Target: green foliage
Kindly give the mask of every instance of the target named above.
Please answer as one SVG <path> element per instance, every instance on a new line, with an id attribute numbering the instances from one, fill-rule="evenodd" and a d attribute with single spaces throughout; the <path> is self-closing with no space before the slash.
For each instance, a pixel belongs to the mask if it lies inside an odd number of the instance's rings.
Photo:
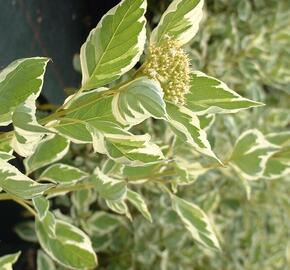
<path id="1" fill-rule="evenodd" d="M 226 1 L 209 2 L 206 13 L 203 0 L 174 0 L 163 14 L 157 26 L 148 36 L 149 48 L 141 59 L 146 41 L 145 20 L 146 0 L 123 0 L 106 14 L 89 35 L 80 52 L 82 83 L 80 89 L 66 99 L 62 106 L 42 119 L 38 119 L 35 102 L 40 93 L 47 62 L 46 58 L 30 58 L 16 61 L 0 72 L 0 125 L 13 124 L 13 131 L 0 134 L 0 200 L 13 200 L 26 208 L 34 218 L 34 222 L 25 221 L 14 228 L 18 235 L 28 241 L 38 241 L 41 247 L 37 254 L 37 269 L 95 269 L 99 263 L 100 269 L 287 269 L 287 240 L 281 222 L 289 221 L 289 192 L 282 187 L 290 171 L 290 146 L 287 78 L 287 57 L 281 57 L 289 54 L 289 36 L 283 27 L 286 15 L 284 2 L 267 5 L 263 0 L 245 1 L 235 0 L 225 9 Z M 26 175 L 8 162 L 13 157 L 13 151 L 23 157 Z M 0 265 L 9 270 L 20 254 L 0 258 Z M 197 34 L 203 14 L 208 14 L 201 33 Z M 134 66 L 139 62 L 141 66 L 137 71 Z M 257 13 L 262 8 L 263 16 Z"/>

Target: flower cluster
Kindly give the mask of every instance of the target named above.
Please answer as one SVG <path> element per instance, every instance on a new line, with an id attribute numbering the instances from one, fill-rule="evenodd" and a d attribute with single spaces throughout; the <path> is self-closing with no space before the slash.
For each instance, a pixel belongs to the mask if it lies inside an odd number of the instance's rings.
<path id="1" fill-rule="evenodd" d="M 164 96 L 167 100 L 171 101 L 176 104 L 184 104 L 185 100 L 185 95 L 189 92 L 190 84 L 190 66 L 188 57 L 177 41 L 169 37 L 168 37 L 159 44 L 151 44 L 149 48 L 149 55 L 144 65 L 142 73 L 152 79 L 158 80 L 160 83 L 164 92 Z"/>

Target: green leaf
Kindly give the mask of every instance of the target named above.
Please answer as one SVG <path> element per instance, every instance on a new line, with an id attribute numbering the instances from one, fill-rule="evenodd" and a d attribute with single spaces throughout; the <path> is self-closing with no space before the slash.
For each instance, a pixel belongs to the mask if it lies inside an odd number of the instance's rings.
<path id="1" fill-rule="evenodd" d="M 178 177 L 175 179 L 173 181 L 176 186 L 181 185 L 189 185 L 196 181 L 197 177 L 201 175 L 202 175 L 208 171 L 209 169 L 204 167 L 198 162 L 195 160 L 189 160 L 188 157 L 182 158 L 184 157 L 176 157 L 175 159 L 174 168 L 176 173 Z"/>
<path id="2" fill-rule="evenodd" d="M 239 18 L 243 21 L 247 21 L 249 18 L 251 14 L 252 9 L 251 4 L 249 0 L 242 0 L 244 1 L 240 1 L 237 8 L 238 10 L 238 14 Z"/>
<path id="3" fill-rule="evenodd" d="M 184 200 L 176 196 L 172 195 L 172 206 L 189 232 L 190 232 L 194 240 L 206 247 L 211 249 L 215 249 L 219 250 L 220 246 L 211 224 L 208 218 L 204 212 L 198 206 L 194 204 Z"/>
<path id="4" fill-rule="evenodd" d="M 0 126 L 7 125 L 12 122 L 12 115 L 16 107 L 22 103 L 33 93 L 37 98 L 39 96 L 43 83 L 43 79 L 48 59 L 40 57 L 36 57 L 34 58 L 29 58 L 17 60 L 12 63 L 7 67 L 1 71 L 0 76 Z"/>
<path id="5" fill-rule="evenodd" d="M 38 124 L 35 114 L 36 112 L 36 107 L 35 103 L 37 96 L 36 94 L 32 94 L 32 95 L 28 97 L 26 101 L 18 106 L 16 108 L 13 114 L 12 118 L 14 129 L 14 135 L 12 141 L 12 146 L 15 151 L 20 155 L 26 157 L 31 155 L 34 153 L 37 146 L 43 137 L 47 134 L 53 133 L 46 128 L 45 128 Z"/>
<path id="6" fill-rule="evenodd" d="M 90 240 L 86 234 L 79 229 L 72 225 L 66 222 L 59 220 L 55 219 L 52 213 L 48 212 L 44 220 L 42 221 L 36 218 L 36 232 L 41 246 L 47 254 L 57 262 L 67 268 L 79 270 L 86 269 L 86 270 L 93 269 L 97 266 L 97 258 L 93 250 Z"/>
<path id="7" fill-rule="evenodd" d="M 124 200 L 116 201 L 106 200 L 106 203 L 109 208 L 113 211 L 117 213 L 122 215 L 126 215 L 129 220 L 133 220 L 132 219 L 131 215 L 128 209 L 128 207 L 125 201 Z"/>
<path id="8" fill-rule="evenodd" d="M 27 221 L 19 223 L 14 227 L 14 230 L 19 237 L 25 241 L 36 243 L 38 242 L 37 237 L 35 231 L 35 226 L 34 221 Z"/>
<path id="9" fill-rule="evenodd" d="M 47 180 L 60 184 L 73 184 L 77 182 L 82 180 L 88 176 L 88 174 L 81 170 L 77 168 L 65 164 L 57 163 L 59 164 L 54 164 L 47 168 L 39 177 L 40 180 Z"/>
<path id="10" fill-rule="evenodd" d="M 49 256 L 46 255 L 42 250 L 38 250 L 37 255 L 37 270 L 56 270 L 55 264 L 54 263 Z"/>
<path id="11" fill-rule="evenodd" d="M 96 200 L 96 195 L 92 190 L 88 189 L 82 189 L 84 190 L 80 190 L 73 193 L 71 199 L 74 207 L 79 214 L 89 212 L 90 205 Z"/>
<path id="12" fill-rule="evenodd" d="M 150 135 L 147 134 L 143 135 L 134 135 L 130 133 L 126 132 L 125 134 L 103 134 L 99 132 L 95 129 L 91 129 L 93 136 L 93 143 L 95 151 L 101 153 L 106 154 L 112 159 L 120 163 L 121 163 L 133 166 L 137 166 L 142 165 L 146 163 L 154 163 L 160 161 L 164 158 L 163 153 L 157 145 L 150 142 Z"/>
<path id="13" fill-rule="evenodd" d="M 124 0 L 112 9 L 101 19 L 96 28 L 91 31 L 86 41 L 82 46 L 80 55 L 82 72 L 82 89 L 91 89 L 99 87 L 109 83 L 117 79 L 122 75 L 134 67 L 138 61 L 143 51 L 146 38 L 145 22 L 146 22 L 144 15 L 147 5 L 145 0 Z"/>
<path id="14" fill-rule="evenodd" d="M 11 138 L 9 137 L 5 138 L 1 138 L 0 145 L 0 150 L 3 154 L 3 152 L 11 154 L 13 153 L 13 150 L 11 146 Z"/>
<path id="15" fill-rule="evenodd" d="M 50 123 L 50 125 L 64 136 L 77 143 L 93 142 L 94 150 L 97 152 L 108 155 L 110 158 L 122 163 L 129 163 L 143 165 L 143 163 L 155 162 L 163 159 L 163 155 L 158 146 L 150 142 L 150 135 L 134 135 L 127 131 L 118 123 L 116 121 L 112 113 L 112 97 L 101 97 L 101 93 L 105 88 L 101 88 L 81 95 L 74 101 L 70 105 L 67 109 L 69 110 L 65 118 L 60 121 Z"/>
<path id="16" fill-rule="evenodd" d="M 186 107 L 174 105 L 174 104 L 167 102 L 167 112 L 169 116 L 168 121 L 173 131 L 180 140 L 187 143 L 193 147 L 197 151 L 202 154 L 212 157 L 219 161 L 219 160 L 216 156 L 211 149 L 210 143 L 208 142 L 206 132 L 200 128 L 200 123 L 198 117 L 188 109 Z"/>
<path id="17" fill-rule="evenodd" d="M 34 198 L 33 199 L 33 203 L 34 207 L 37 211 L 39 220 L 43 220 L 46 216 L 49 210 L 49 201 L 43 197 L 39 196 Z"/>
<path id="18" fill-rule="evenodd" d="M 266 164 L 266 167 L 264 173 L 264 177 L 268 179 L 275 179 L 279 178 L 284 177 L 290 174 L 290 132 L 288 131 L 284 131 L 286 132 L 272 133 L 267 135 L 266 138 L 269 142 L 278 146 L 282 148 L 281 149 L 273 154 L 268 160 Z"/>
<path id="19" fill-rule="evenodd" d="M 290 131 L 282 131 L 284 132 L 275 133 L 271 133 L 267 135 L 266 136 L 267 140 L 271 143 L 282 147 L 286 147 L 290 146 Z"/>
<path id="20" fill-rule="evenodd" d="M 136 192 L 133 191 L 129 189 L 127 191 L 127 198 L 140 212 L 148 221 L 152 222 L 152 218 L 150 213 L 144 200 L 141 195 Z"/>
<path id="21" fill-rule="evenodd" d="M 120 218 L 118 216 L 110 214 L 106 212 L 102 211 L 97 211 L 91 216 L 86 220 L 86 231 L 91 235 L 102 235 L 109 234 L 121 224 Z"/>
<path id="22" fill-rule="evenodd" d="M 153 31 L 151 37 L 151 43 L 158 43 L 168 36 L 169 36 L 179 41 L 181 45 L 188 43 L 196 34 L 199 28 L 199 24 L 202 18 L 203 14 L 202 7 L 203 9 L 204 1 L 202 0 L 174 0 L 169 6 L 165 12 L 162 16 L 160 21 L 157 27 Z"/>
<path id="23" fill-rule="evenodd" d="M 280 147 L 269 142 L 260 131 L 256 130 L 248 130 L 239 137 L 237 141 L 230 159 L 229 163 L 240 175 L 246 179 L 251 180 L 255 180 L 262 177 L 268 160 L 272 155 L 278 151 Z"/>
<path id="24" fill-rule="evenodd" d="M 224 83 L 219 80 L 209 76 L 199 71 L 193 71 L 191 77 L 191 87 L 190 91 L 186 96 L 186 106 L 191 110 L 199 115 L 205 114 L 220 113 L 235 113 L 239 111 L 253 107 L 262 106 L 262 103 L 257 102 L 244 98 L 232 90 Z"/>
<path id="25" fill-rule="evenodd" d="M 12 154 L 6 152 L 0 151 L 0 159 L 5 160 L 3 161 L 8 161 L 12 159 L 16 159 L 15 158 Z"/>
<path id="26" fill-rule="evenodd" d="M 17 168 L 4 161 L 0 159 L 0 187 L 8 193 L 12 194 L 21 198 L 30 199 L 41 194 L 55 185 L 49 184 L 40 184 L 18 171 Z"/>
<path id="27" fill-rule="evenodd" d="M 146 77 L 142 77 L 136 79 L 128 84 L 119 89 L 119 90 L 114 96 L 112 103 L 112 107 L 113 113 L 117 121 L 124 125 L 136 125 L 151 117 L 159 119 L 165 118 L 166 114 L 165 103 L 163 99 L 163 91 L 160 85 L 157 81 L 147 79 Z"/>
<path id="28" fill-rule="evenodd" d="M 95 188 L 99 195 L 103 198 L 110 201 L 117 201 L 124 200 L 126 197 L 127 191 L 127 187 L 126 182 L 112 178 L 109 177 L 103 174 L 97 167 L 94 173 L 96 177 L 93 178 L 95 186 Z"/>
<path id="29" fill-rule="evenodd" d="M 7 255 L 0 257 L 0 269 L 3 270 L 12 270 L 12 266 L 18 259 L 21 253 L 22 252 L 18 252 L 16 253 Z"/>
<path id="30" fill-rule="evenodd" d="M 92 138 L 90 133 L 87 129 L 87 125 L 92 126 L 97 129 L 103 132 L 108 132 L 112 133 L 112 129 L 114 130 L 122 127 L 117 124 L 115 119 L 112 113 L 112 97 L 102 97 L 101 93 L 107 90 L 107 88 L 101 88 L 88 92 L 82 93 L 73 101 L 70 104 L 66 109 L 68 110 L 66 116 L 62 118 L 62 120 L 56 122 L 54 121 L 49 123 L 48 126 L 53 127 L 53 129 L 59 132 L 64 136 L 68 138 L 72 141 L 76 143 L 92 143 Z M 72 98 L 73 96 L 69 97 Z"/>
<path id="31" fill-rule="evenodd" d="M 215 121 L 216 116 L 214 115 L 216 114 L 205 114 L 207 115 L 202 115 L 198 116 L 200 123 L 201 130 L 202 129 L 207 130 L 211 128 Z"/>
<path id="32" fill-rule="evenodd" d="M 24 163 L 27 173 L 30 173 L 40 168 L 55 162 L 61 159 L 65 156 L 69 149 L 69 141 L 66 139 L 58 135 L 50 135 L 40 143 L 37 147 L 33 155 L 30 156 L 24 160 Z"/>
<path id="33" fill-rule="evenodd" d="M 139 180 L 143 181 L 146 179 L 148 179 L 148 176 L 159 172 L 160 166 L 159 162 L 158 164 L 149 164 L 147 165 L 134 167 L 130 166 L 124 166 L 122 169 L 122 175 L 127 178 L 128 181 L 139 181 Z"/>

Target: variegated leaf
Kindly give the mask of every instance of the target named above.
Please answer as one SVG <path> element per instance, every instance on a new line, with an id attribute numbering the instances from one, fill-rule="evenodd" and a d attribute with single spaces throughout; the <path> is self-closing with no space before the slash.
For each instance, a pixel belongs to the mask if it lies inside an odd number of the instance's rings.
<path id="1" fill-rule="evenodd" d="M 179 139 L 183 142 L 185 142 L 192 146 L 195 150 L 201 153 L 214 158 L 214 159 L 218 160 L 218 159 L 211 149 L 210 143 L 208 142 L 206 132 L 200 128 L 200 123 L 198 117 L 188 109 L 183 106 L 178 106 L 171 103 L 167 102 L 167 112 L 169 116 L 168 119 L 170 125 L 173 131 Z"/>
<path id="2" fill-rule="evenodd" d="M 111 233 L 112 231 L 118 227 L 121 223 L 120 217 L 103 211 L 97 211 L 91 216 L 86 220 L 86 231 L 91 235 L 103 235 Z"/>
<path id="3" fill-rule="evenodd" d="M 268 141 L 276 145 L 281 147 L 281 149 L 272 155 L 268 160 L 266 164 L 266 168 L 264 173 L 264 177 L 270 179 L 275 179 L 280 178 L 286 176 L 290 174 L 290 132 L 288 131 L 284 131 L 286 132 L 272 133 L 267 135 L 266 138 Z"/>
<path id="4" fill-rule="evenodd" d="M 74 142 L 79 143 L 83 143 L 92 142 L 95 151 L 107 155 L 111 158 L 119 162 L 130 163 L 138 165 L 142 165 L 144 163 L 155 162 L 163 159 L 163 155 L 160 149 L 154 144 L 150 142 L 150 135 L 133 135 L 122 127 L 115 119 L 112 113 L 112 97 L 101 97 L 101 93 L 107 89 L 105 88 L 95 90 L 81 94 L 77 99 L 70 103 L 67 109 L 68 111 L 67 115 L 59 121 L 48 123 L 49 126 Z"/>
<path id="5" fill-rule="evenodd" d="M 0 269 L 3 270 L 12 270 L 12 266 L 18 259 L 21 253 L 22 252 L 18 252 L 16 253 L 7 255 L 0 257 Z"/>
<path id="6" fill-rule="evenodd" d="M 65 267 L 70 269 L 81 270 L 85 270 L 94 269 L 98 264 L 96 255 L 92 247 L 91 242 L 89 238 L 86 234 L 76 227 L 68 223 L 54 218 L 53 214 L 49 211 L 46 216 L 43 220 L 36 218 L 35 224 L 37 236 L 40 244 L 44 251 L 52 258 L 61 265 Z"/>
<path id="7" fill-rule="evenodd" d="M 177 174 L 178 178 L 173 180 L 174 184 L 178 186 L 179 185 L 189 185 L 193 183 L 199 176 L 204 174 L 205 173 L 210 169 L 207 168 L 202 166 L 199 162 L 191 160 L 189 160 L 186 158 L 180 157 L 176 157 L 175 160 L 174 167 L 175 171 Z"/>
<path id="8" fill-rule="evenodd" d="M 117 121 L 124 125 L 136 125 L 142 122 L 148 118 L 153 117 L 158 119 L 165 118 L 166 114 L 165 105 L 163 98 L 163 91 L 160 85 L 157 81 L 147 79 L 146 77 L 142 77 L 136 79 L 128 84 L 119 89 L 119 90 L 115 95 L 112 102 L 112 107 L 113 113 Z"/>
<path id="9" fill-rule="evenodd" d="M 194 240 L 208 248 L 220 250 L 220 246 L 217 238 L 215 234 L 212 226 L 208 218 L 204 212 L 196 205 L 173 195 L 172 198 L 172 206 L 183 223 L 188 230 L 191 234 Z"/>
<path id="10" fill-rule="evenodd" d="M 182 46 L 187 43 L 195 36 L 198 31 L 200 22 L 202 18 L 203 14 L 202 8 L 204 4 L 204 0 L 174 0 L 169 6 L 165 12 L 162 16 L 160 21 L 157 27 L 153 31 L 151 37 L 151 43 L 158 43 L 163 40 L 167 35 L 179 41 Z"/>
<path id="11" fill-rule="evenodd" d="M 190 92 L 186 96 L 186 106 L 192 111 L 199 115 L 217 113 L 235 113 L 241 110 L 246 109 L 253 107 L 262 106 L 262 103 L 257 102 L 244 98 L 229 88 L 226 84 L 215 78 L 209 76 L 199 71 L 193 71 L 191 77 L 191 85 Z"/>
<path id="12" fill-rule="evenodd" d="M 92 142 L 92 138 L 90 133 L 87 128 L 87 125 L 95 127 L 96 129 L 104 131 L 110 130 L 116 126 L 116 128 L 121 128 L 116 122 L 112 113 L 111 106 L 112 102 L 112 98 L 110 97 L 105 98 L 101 96 L 101 92 L 106 91 L 108 88 L 101 88 L 93 91 L 83 93 L 80 95 L 73 101 L 70 104 L 66 109 L 68 110 L 66 116 L 61 118 L 61 120 L 57 121 L 50 122 L 47 126 L 51 127 L 58 132 L 72 141 L 76 143 L 88 143 Z"/>
<path id="13" fill-rule="evenodd" d="M 52 184 L 40 184 L 18 171 L 17 168 L 6 162 L 0 159 L 0 188 L 1 188 L 8 193 L 12 194 L 21 198 L 30 199 L 34 197 L 42 194 L 53 186 Z"/>
<path id="14" fill-rule="evenodd" d="M 14 128 L 14 136 L 12 140 L 12 146 L 15 151 L 20 155 L 24 157 L 30 156 L 34 153 L 37 146 L 41 140 L 44 136 L 44 135 L 52 133 L 51 131 L 46 128 L 39 125 L 36 119 L 35 112 L 36 114 L 36 108 L 35 103 L 37 96 L 36 94 L 31 94 L 25 102 L 16 107 L 12 117 L 12 120 Z"/>
<path id="15" fill-rule="evenodd" d="M 211 128 L 215 121 L 216 116 L 214 115 L 216 114 L 205 114 L 207 115 L 202 115 L 198 116 L 200 123 L 200 127 L 205 130 L 207 131 L 207 130 Z"/>
<path id="16" fill-rule="evenodd" d="M 130 220 L 132 220 L 132 217 L 130 213 L 127 205 L 125 201 L 124 200 L 118 201 L 114 201 L 106 200 L 106 203 L 109 208 L 113 211 L 117 213 L 122 215 L 126 215 L 126 217 Z"/>
<path id="17" fill-rule="evenodd" d="M 95 186 L 95 188 L 99 195 L 103 198 L 110 201 L 121 201 L 125 199 L 127 194 L 127 186 L 125 181 L 118 180 L 107 176 L 104 173 L 103 175 L 102 171 L 97 168 L 94 172 L 94 173 L 96 177 L 93 178 Z"/>
<path id="18" fill-rule="evenodd" d="M 258 179 L 262 177 L 266 167 L 267 162 L 272 155 L 278 151 L 280 147 L 269 142 L 260 131 L 256 130 L 248 130 L 239 137 L 237 141 L 230 159 L 229 163 L 240 175 L 246 179 L 250 180 L 254 180 Z"/>
<path id="19" fill-rule="evenodd" d="M 138 61 L 143 51 L 146 38 L 145 23 L 146 21 L 144 15 L 148 3 L 144 0 L 122 0 L 120 4 L 111 9 L 101 20 L 98 24 L 96 28 L 92 30 L 82 47 L 80 56 L 82 72 L 82 89 L 93 89 L 109 83 L 117 79 L 132 68 Z"/>
<path id="20" fill-rule="evenodd" d="M 152 218 L 150 213 L 144 200 L 141 195 L 136 192 L 129 189 L 127 191 L 127 197 L 128 201 L 134 205 L 139 211 L 148 221 L 152 222 Z"/>
<path id="21" fill-rule="evenodd" d="M 65 164 L 58 163 L 52 165 L 45 170 L 39 177 L 40 180 L 47 180 L 60 184 L 73 184 L 86 178 L 88 175 L 87 173 L 79 169 Z"/>
<path id="22" fill-rule="evenodd" d="M 36 210 L 37 211 L 39 220 L 41 220 L 42 221 L 46 216 L 49 210 L 50 204 L 49 206 L 49 201 L 45 198 L 41 196 L 38 196 L 32 199 L 34 207 Z"/>
<path id="23" fill-rule="evenodd" d="M 8 161 L 15 158 L 12 154 L 2 151 L 0 151 L 0 159 L 5 160 L 3 161 Z"/>
<path id="24" fill-rule="evenodd" d="M 93 143 L 95 151 L 108 155 L 109 157 L 117 162 L 133 166 L 137 166 L 142 165 L 148 163 L 154 163 L 160 161 L 164 158 L 163 153 L 157 145 L 150 142 L 150 137 L 148 134 L 142 135 L 134 135 L 130 133 L 120 134 L 108 134 L 100 132 L 96 129 L 90 129 L 93 137 Z"/>
<path id="25" fill-rule="evenodd" d="M 33 155 L 30 156 L 24 160 L 24 163 L 27 173 L 30 173 L 40 168 L 55 162 L 61 159 L 65 156 L 69 149 L 69 141 L 61 136 L 52 134 L 52 135 L 47 136 L 47 138 L 42 141 L 37 147 Z"/>
<path id="26" fill-rule="evenodd" d="M 33 93 L 37 98 L 39 96 L 43 83 L 43 79 L 48 59 L 40 57 L 35 57 L 33 58 L 29 58 L 16 60 L 3 70 L 1 71 L 0 76 L 0 126 L 7 125 L 12 122 L 12 115 L 16 107 L 22 103 Z"/>
<path id="27" fill-rule="evenodd" d="M 54 263 L 51 258 L 47 255 L 41 250 L 38 250 L 37 255 L 37 270 L 56 270 L 56 267 Z"/>
<path id="28" fill-rule="evenodd" d="M 90 208 L 90 206 L 96 199 L 96 194 L 93 190 L 89 189 L 82 189 L 84 190 L 79 190 L 73 193 L 71 197 L 71 200 L 74 208 L 78 214 L 86 213 L 89 212 Z"/>

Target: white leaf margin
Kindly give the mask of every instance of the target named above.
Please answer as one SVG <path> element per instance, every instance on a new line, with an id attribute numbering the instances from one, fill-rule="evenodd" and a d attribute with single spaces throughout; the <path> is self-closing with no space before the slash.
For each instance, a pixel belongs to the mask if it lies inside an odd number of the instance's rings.
<path id="1" fill-rule="evenodd" d="M 261 169 L 260 173 L 259 173 L 255 175 L 251 175 L 247 174 L 237 166 L 235 164 L 233 161 L 229 161 L 229 165 L 233 168 L 244 178 L 248 180 L 257 180 L 260 178 L 262 178 L 265 170 L 268 159 L 275 153 L 280 149 L 280 147 L 274 144 L 270 143 L 260 131 L 256 129 L 252 129 L 245 131 L 237 140 L 235 145 L 237 145 L 243 138 L 249 134 L 254 134 L 256 137 L 256 145 L 248 150 L 248 151 L 244 153 L 245 155 L 250 154 L 255 151 L 261 149 L 268 148 L 273 149 L 268 151 L 265 155 L 258 157 L 261 159 L 260 164 Z"/>
<path id="2" fill-rule="evenodd" d="M 184 45 L 186 44 L 194 38 L 197 33 L 199 29 L 199 25 L 203 17 L 203 12 L 204 0 L 199 0 L 199 2 L 195 7 L 195 8 L 188 12 L 183 18 L 187 21 L 188 25 L 191 25 L 188 30 L 184 31 L 177 39 L 179 41 L 180 45 Z M 150 42 L 153 43 L 157 43 L 161 40 L 163 35 L 167 35 L 166 33 L 162 33 L 161 37 L 158 32 L 159 32 L 159 26 L 161 26 L 164 22 L 165 17 L 172 13 L 176 12 L 178 9 L 178 5 L 184 1 L 185 0 L 174 0 L 168 7 L 166 11 L 163 14 L 157 27 L 153 30 L 150 38 Z"/>
<path id="3" fill-rule="evenodd" d="M 86 41 L 82 46 L 80 52 L 80 59 L 82 74 L 82 86 L 84 86 L 86 82 L 90 79 L 90 76 L 87 67 L 86 53 L 85 52 L 87 43 L 90 39 L 91 36 L 95 34 L 98 30 L 102 28 L 102 23 L 105 17 L 109 15 L 114 15 L 119 7 L 124 4 L 126 0 L 122 0 L 120 3 L 108 11 L 101 19 L 95 28 L 90 32 L 88 37 Z M 138 41 L 136 47 L 138 50 L 139 48 L 138 52 L 134 58 L 132 59 L 131 64 L 126 67 L 122 68 L 119 73 L 119 77 L 120 76 L 132 69 L 136 64 L 139 60 L 144 51 L 146 40 L 146 19 L 144 15 L 137 22 L 144 23 L 143 28 L 138 37 Z M 146 11 L 147 9 L 147 0 L 144 0 L 142 5 L 139 7 Z"/>

